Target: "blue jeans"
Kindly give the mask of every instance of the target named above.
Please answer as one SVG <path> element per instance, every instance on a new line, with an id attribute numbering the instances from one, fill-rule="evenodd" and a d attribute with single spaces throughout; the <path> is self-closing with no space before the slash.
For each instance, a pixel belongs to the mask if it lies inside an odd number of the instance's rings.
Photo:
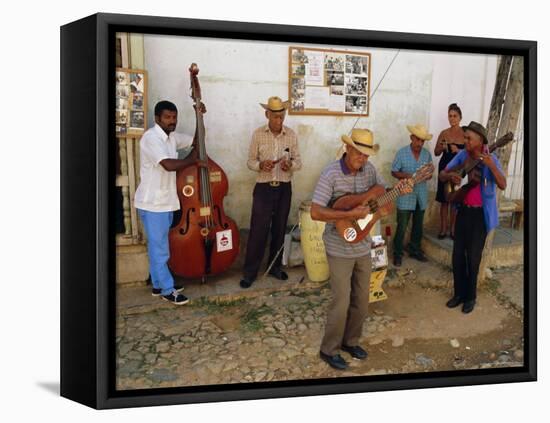
<path id="1" fill-rule="evenodd" d="M 172 222 L 173 212 L 154 212 L 138 209 L 139 215 L 143 223 L 147 237 L 147 246 L 148 252 L 150 273 L 153 287 L 161 290 L 161 295 L 168 295 L 173 291 L 174 285 L 174 280 L 167 264 L 170 255 L 169 248 L 168 234 Z"/>

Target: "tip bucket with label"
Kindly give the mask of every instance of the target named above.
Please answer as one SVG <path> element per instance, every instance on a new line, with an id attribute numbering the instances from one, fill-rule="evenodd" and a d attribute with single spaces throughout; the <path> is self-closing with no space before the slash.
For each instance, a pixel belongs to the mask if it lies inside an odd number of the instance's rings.
<path id="1" fill-rule="evenodd" d="M 311 201 L 303 201 L 300 206 L 300 223 L 301 243 L 307 275 L 310 280 L 316 282 L 320 282 L 328 280 L 330 275 L 329 268 L 324 243 L 322 237 L 325 226 L 325 222 L 312 220 L 310 212 L 311 208 Z"/>

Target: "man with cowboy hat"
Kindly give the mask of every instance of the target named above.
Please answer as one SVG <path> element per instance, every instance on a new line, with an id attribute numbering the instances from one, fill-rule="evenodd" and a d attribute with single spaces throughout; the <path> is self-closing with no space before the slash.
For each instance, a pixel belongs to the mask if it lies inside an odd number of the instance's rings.
<path id="1" fill-rule="evenodd" d="M 410 240 L 407 248 L 411 257 L 423 262 L 428 261 L 421 249 L 421 242 L 423 231 L 423 223 L 424 213 L 428 203 L 428 193 L 427 182 L 424 181 L 415 185 L 412 193 L 398 198 L 396 202 L 397 214 L 397 227 L 395 233 L 393 245 L 393 262 L 395 266 L 401 266 L 403 251 L 403 240 L 411 214 L 413 218 Z M 411 178 L 416 171 L 423 166 L 432 162 L 432 157 L 428 150 L 423 147 L 425 141 L 431 140 L 432 136 L 424 125 L 419 124 L 415 125 L 407 125 L 407 129 L 410 133 L 410 144 L 398 150 L 392 164 L 392 176 L 400 180 Z"/>
<path id="2" fill-rule="evenodd" d="M 332 210 L 329 205 L 337 198 L 347 193 L 358 193 L 368 191 L 372 186 L 380 184 L 386 186 L 385 182 L 372 163 L 367 160 L 378 152 L 379 146 L 374 143 L 372 131 L 365 129 L 353 129 L 350 137 L 344 134 L 341 138 L 346 151 L 341 159 L 332 162 L 323 169 L 313 195 L 311 213 L 313 219 L 327 222 L 323 237 L 330 269 L 330 284 L 333 299 L 328 309 L 325 332 L 320 349 L 320 357 L 332 367 L 341 370 L 347 369 L 348 364 L 339 353 L 340 349 L 347 352 L 355 359 L 366 359 L 367 353 L 359 344 L 363 324 L 367 314 L 371 268 L 371 241 L 369 237 L 355 244 L 350 243 L 341 238 L 336 229 L 333 221 L 345 218 L 359 219 L 374 211 L 376 206 L 359 206 L 351 210 Z M 412 192 L 408 181 L 402 180 L 398 185 L 401 192 Z"/>
<path id="3" fill-rule="evenodd" d="M 454 283 L 454 296 L 445 304 L 451 309 L 463 303 L 462 313 L 470 313 L 474 308 L 475 304 L 478 273 L 487 234 L 498 225 L 498 214 L 496 186 L 503 191 L 506 187 L 506 179 L 496 155 L 487 153 L 487 130 L 480 124 L 472 120 L 468 126 L 464 126 L 465 134 L 465 149 L 459 152 L 440 173 L 440 181 L 445 182 L 450 180 L 455 184 L 460 184 L 462 178 L 454 170 L 461 168 L 467 159 L 480 160 L 481 171 L 478 182 L 469 190 L 463 202 L 459 207 L 456 218 L 452 260 Z"/>
<path id="4" fill-rule="evenodd" d="M 284 102 L 278 97 L 269 97 L 267 104 L 259 103 L 265 110 L 265 116 L 269 122 L 254 131 L 249 150 L 247 165 L 249 169 L 257 172 L 256 183 L 253 193 L 253 202 L 251 215 L 250 230 L 243 273 L 243 277 L 240 282 L 241 288 L 249 288 L 256 279 L 264 253 L 268 236 L 271 232 L 270 250 L 268 263 L 274 262 L 269 274 L 280 280 L 285 280 L 289 277 L 281 268 L 282 255 L 277 253 L 283 244 L 287 221 L 291 203 L 291 180 L 293 172 L 299 170 L 302 165 L 295 132 L 283 124 L 289 104 L 288 100 Z"/>

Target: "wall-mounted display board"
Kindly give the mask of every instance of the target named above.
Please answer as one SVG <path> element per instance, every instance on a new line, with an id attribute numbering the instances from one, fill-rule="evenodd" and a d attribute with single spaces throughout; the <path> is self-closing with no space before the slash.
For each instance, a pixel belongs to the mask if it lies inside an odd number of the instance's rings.
<path id="1" fill-rule="evenodd" d="M 336 115 L 369 116 L 371 53 L 333 50 L 296 47 L 289 47 L 289 95 L 290 103 L 289 114 L 316 115 Z"/>

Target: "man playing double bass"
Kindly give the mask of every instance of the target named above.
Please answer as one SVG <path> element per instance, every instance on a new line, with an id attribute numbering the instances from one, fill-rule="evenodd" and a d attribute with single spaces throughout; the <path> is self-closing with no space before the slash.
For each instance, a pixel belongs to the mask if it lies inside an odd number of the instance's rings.
<path id="1" fill-rule="evenodd" d="M 154 107 L 155 125 L 144 133 L 140 141 L 140 175 L 141 181 L 135 193 L 135 206 L 143 223 L 147 237 L 147 244 L 150 274 L 153 287 L 152 296 L 160 296 L 165 300 L 177 305 L 187 304 L 188 300 L 184 295 L 179 293 L 184 287 L 174 286 L 174 280 L 167 264 L 170 255 L 168 235 L 172 222 L 173 212 L 180 208 L 176 185 L 176 171 L 190 165 L 190 161 L 177 159 L 177 150 L 191 145 L 193 138 L 185 134 L 174 132 L 177 124 L 178 111 L 175 105 L 168 101 L 160 101 Z M 204 107 L 200 113 L 205 112 Z"/>
<path id="2" fill-rule="evenodd" d="M 467 193 L 463 201 L 459 206 L 455 226 L 455 235 L 452 258 L 454 285 L 454 296 L 445 304 L 450 308 L 456 307 L 463 303 L 462 313 L 470 313 L 474 308 L 475 304 L 478 273 L 487 234 L 498 225 L 497 191 L 496 186 L 502 190 L 506 189 L 506 179 L 496 155 L 487 153 L 486 146 L 488 142 L 486 129 L 479 123 L 472 121 L 469 125 L 464 127 L 465 150 L 461 150 L 441 172 L 439 177 L 442 182 L 450 181 L 457 186 L 461 181 L 461 176 L 453 170 L 463 167 L 466 162 L 480 160 L 480 169 L 473 170 L 478 172 L 473 186 Z"/>
<path id="3" fill-rule="evenodd" d="M 334 222 L 340 219 L 362 219 L 369 213 L 375 212 L 375 204 L 370 207 L 358 206 L 350 210 L 333 210 L 329 205 L 337 198 L 345 194 L 366 192 L 375 185 L 387 185 L 372 163 L 368 161 L 369 157 L 377 153 L 379 146 L 374 144 L 372 132 L 367 129 L 353 129 L 351 136 L 343 135 L 341 140 L 345 143 L 346 152 L 341 159 L 332 162 L 323 169 L 313 195 L 311 213 L 313 219 L 327 222 L 323 237 L 330 270 L 330 285 L 333 299 L 328 309 L 325 332 L 320 349 L 320 357 L 332 367 L 342 371 L 349 366 L 339 353 L 340 349 L 347 352 L 355 359 L 366 359 L 367 353 L 359 344 L 363 324 L 367 314 L 371 268 L 371 239 L 367 237 L 356 243 L 347 242 L 337 232 Z M 408 180 L 403 179 L 396 185 L 401 193 L 413 192 Z"/>

